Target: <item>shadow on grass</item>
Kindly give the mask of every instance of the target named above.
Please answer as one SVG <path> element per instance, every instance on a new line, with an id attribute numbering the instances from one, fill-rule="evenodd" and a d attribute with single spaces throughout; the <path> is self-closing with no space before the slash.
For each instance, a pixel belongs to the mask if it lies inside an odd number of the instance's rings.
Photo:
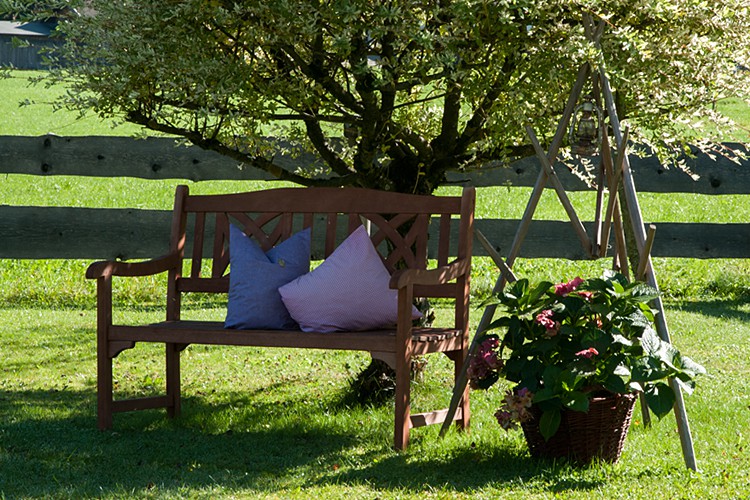
<path id="1" fill-rule="evenodd" d="M 540 483 L 549 491 L 590 490 L 599 484 L 580 480 L 568 482 L 557 474 L 566 465 L 533 461 L 520 450 L 496 448 L 481 451 L 474 447 L 450 449 L 448 457 L 420 457 L 417 450 L 396 454 L 380 434 L 349 430 L 343 425 L 327 425 L 325 418 L 347 418 L 346 414 L 326 416 L 320 407 L 312 406 L 310 418 L 300 415 L 298 401 L 284 406 L 293 408 L 296 413 L 289 415 L 275 403 L 242 398 L 219 404 L 206 402 L 201 398 L 185 398 L 183 417 L 169 421 L 162 410 L 116 415 L 114 431 L 98 432 L 94 413 L 95 395 L 90 391 L 0 391 L 0 493 L 9 497 L 187 496 L 234 492 L 269 494 L 318 486 L 362 487 L 416 493 L 438 487 L 461 494 L 499 483 Z"/>
<path id="2" fill-rule="evenodd" d="M 448 458 L 416 458 L 407 454 L 396 454 L 376 461 L 371 465 L 344 473 L 331 480 L 331 484 L 365 484 L 380 490 L 396 489 L 414 494 L 437 489 L 443 489 L 463 495 L 475 493 L 484 488 L 498 487 L 502 489 L 512 485 L 519 490 L 546 491 L 557 493 L 592 490 L 602 486 L 607 481 L 585 479 L 574 473 L 571 465 L 566 461 L 533 460 L 524 450 L 513 448 L 495 448 L 481 452 L 472 446 L 452 452 Z"/>
<path id="3" fill-rule="evenodd" d="M 100 432 L 96 427 L 94 394 L 90 392 L 0 391 L 0 493 L 11 497 L 94 497 L 154 490 L 169 496 L 184 496 L 185 491 L 199 491 L 212 488 L 248 488 L 268 491 L 283 486 L 284 478 L 295 474 L 297 468 L 307 468 L 331 454 L 339 454 L 353 443 L 352 436 L 319 427 L 307 421 L 284 423 L 262 415 L 270 410 L 264 405 L 254 410 L 253 417 L 268 424 L 237 432 L 231 430 L 216 434 L 205 432 L 190 417 L 168 420 L 162 410 L 116 415 L 116 430 Z M 198 400 L 184 401 L 191 415 L 217 412 L 216 404 L 209 407 Z"/>
<path id="4" fill-rule="evenodd" d="M 670 302 L 666 303 L 667 309 L 675 309 L 686 312 L 711 317 L 726 319 L 738 320 L 744 322 L 750 322 L 750 318 L 747 309 L 750 304 L 750 298 L 748 299 L 726 300 L 697 300 L 674 302 Z"/>

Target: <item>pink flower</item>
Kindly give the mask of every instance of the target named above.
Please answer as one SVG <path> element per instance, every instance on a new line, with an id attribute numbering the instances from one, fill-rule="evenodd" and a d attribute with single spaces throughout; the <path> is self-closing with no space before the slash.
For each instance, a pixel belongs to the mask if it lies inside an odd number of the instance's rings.
<path id="1" fill-rule="evenodd" d="M 477 382 L 488 377 L 498 370 L 502 369 L 503 365 L 503 361 L 498 355 L 496 350 L 499 346 L 499 341 L 495 338 L 488 338 L 481 343 L 476 353 L 470 360 L 467 372 L 472 387 L 477 388 Z"/>
<path id="2" fill-rule="evenodd" d="M 494 369 L 499 367 L 501 361 L 498 357 L 496 352 L 485 352 L 480 355 L 482 360 L 490 369 Z"/>
<path id="3" fill-rule="evenodd" d="M 528 409 L 532 406 L 532 402 L 534 394 L 525 387 L 515 392 L 509 390 L 506 392 L 501 406 L 495 414 L 495 417 L 502 428 L 508 430 L 515 428 L 518 424 L 529 420 L 532 416 Z"/>
<path id="4" fill-rule="evenodd" d="M 485 353 L 492 352 L 499 347 L 499 342 L 497 338 L 492 337 L 484 340 L 480 345 L 480 352 Z"/>
<path id="5" fill-rule="evenodd" d="M 593 292 L 585 291 L 580 291 L 576 293 L 586 301 L 589 302 L 592 300 L 593 296 Z"/>
<path id="6" fill-rule="evenodd" d="M 513 417 L 511 413 L 507 411 L 503 410 L 498 410 L 494 415 L 500 425 L 503 429 L 508 430 L 512 429 L 516 427 L 516 423 L 513 419 Z"/>
<path id="7" fill-rule="evenodd" d="M 554 285 L 555 290 L 555 294 L 559 296 L 566 296 L 577 288 L 584 281 L 581 277 L 577 277 L 572 280 L 566 283 L 562 283 Z"/>
<path id="8" fill-rule="evenodd" d="M 531 406 L 534 395 L 528 388 L 524 387 L 517 391 L 516 395 L 521 405 L 526 408 L 530 408 Z"/>
<path id="9" fill-rule="evenodd" d="M 594 356 L 599 354 L 599 352 L 594 348 L 593 347 L 580 351 L 574 354 L 577 356 L 586 357 L 584 358 L 590 359 Z"/>
<path id="10" fill-rule="evenodd" d="M 546 334 L 550 337 L 557 335 L 560 327 L 560 323 L 552 319 L 553 311 L 549 310 L 544 310 L 536 316 L 535 321 L 540 324 L 546 328 Z"/>

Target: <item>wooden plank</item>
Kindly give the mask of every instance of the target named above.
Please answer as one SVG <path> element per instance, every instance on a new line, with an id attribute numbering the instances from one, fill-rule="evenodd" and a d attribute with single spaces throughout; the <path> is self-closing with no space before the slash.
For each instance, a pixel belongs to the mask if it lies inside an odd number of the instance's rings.
<path id="1" fill-rule="evenodd" d="M 673 168 L 666 169 L 654 156 L 639 157 L 632 154 L 628 155 L 634 181 L 639 192 L 669 193 L 674 192 L 715 195 L 736 194 L 750 194 L 750 160 L 744 160 L 737 164 L 724 157 L 719 156 L 713 159 L 702 153 L 697 153 L 696 158 L 685 161 L 692 173 L 698 176 L 697 180 L 681 170 Z M 536 157 L 529 157 L 516 161 L 506 168 L 497 162 L 489 162 L 481 168 L 470 172 L 448 172 L 447 177 L 450 183 L 469 182 L 476 187 L 503 186 L 533 187 L 541 168 Z M 571 172 L 565 164 L 556 161 L 553 167 L 566 191 L 583 191 L 593 189 Z M 747 154 L 749 152 L 740 145 L 729 145 Z"/>
<path id="2" fill-rule="evenodd" d="M 191 146 L 179 145 L 174 138 L 157 138 L 137 139 L 129 137 L 105 137 L 99 136 L 77 137 L 62 137 L 54 135 L 35 137 L 0 136 L 0 173 L 16 173 L 36 175 L 68 175 L 102 177 L 115 177 L 122 176 L 149 179 L 187 179 L 195 181 L 216 179 L 245 180 L 272 179 L 270 175 L 214 152 Z M 307 156 L 300 159 L 294 159 L 281 153 L 274 159 L 278 164 L 289 169 L 297 168 L 303 162 L 315 162 L 314 158 Z"/>
<path id="3" fill-rule="evenodd" d="M 136 139 L 128 137 L 63 137 L 49 135 L 40 137 L 0 136 L 0 173 L 40 175 L 66 175 L 108 177 L 122 176 L 149 179 L 186 179 L 195 181 L 216 179 L 237 180 L 272 179 L 267 174 L 211 151 L 206 151 L 194 146 L 180 146 L 171 138 Z M 640 192 L 682 192 L 708 194 L 750 194 L 750 159 L 737 164 L 719 155 L 714 160 L 703 154 L 697 154 L 697 158 L 686 161 L 688 165 L 700 178 L 697 182 L 684 172 L 674 169 L 666 169 L 653 157 L 640 158 L 630 154 L 629 159 L 636 185 Z M 480 168 L 465 172 L 450 172 L 447 179 L 451 184 L 468 182 L 477 187 L 511 185 L 525 187 L 534 186 L 541 166 L 535 157 L 528 157 L 503 167 L 499 162 L 489 162 Z M 578 191 L 591 189 L 564 165 L 558 162 L 553 167 L 567 191 Z M 302 165 L 314 164 L 318 160 L 310 154 L 295 158 L 279 153 L 274 161 L 284 168 L 293 170 Z M 747 153 L 739 144 L 727 144 L 731 146 Z"/>
<path id="4" fill-rule="evenodd" d="M 0 206 L 0 258 L 25 259 L 109 259 L 113 258 L 128 259 L 152 258 L 166 253 L 168 249 L 171 212 L 154 210 Z M 750 258 L 750 224 L 717 224 L 657 223 L 658 235 L 655 241 L 652 255 L 659 257 L 726 258 Z M 578 260 L 587 258 L 568 222 L 533 220 L 521 249 L 521 256 L 528 258 L 554 257 Z M 519 225 L 520 220 L 478 219 L 475 224 L 501 255 L 506 255 L 511 247 L 513 237 Z M 428 253 L 431 259 L 437 257 L 437 233 L 440 223 L 439 219 L 432 221 Z M 322 257 L 324 234 L 314 234 L 315 257 Z M 487 256 L 481 245 L 474 245 L 474 256 Z M 188 235 L 188 256 L 193 240 L 192 235 Z M 586 229 L 591 230 L 594 222 L 585 222 Z M 454 246 L 449 252 L 454 256 L 457 250 Z"/>
<path id="5" fill-rule="evenodd" d="M 98 209 L 59 207 L 30 207 L 0 206 L 0 258 L 27 259 L 65 259 L 70 258 L 93 259 L 105 258 L 131 259 L 155 257 L 168 253 L 172 211 L 137 210 L 133 209 Z"/>

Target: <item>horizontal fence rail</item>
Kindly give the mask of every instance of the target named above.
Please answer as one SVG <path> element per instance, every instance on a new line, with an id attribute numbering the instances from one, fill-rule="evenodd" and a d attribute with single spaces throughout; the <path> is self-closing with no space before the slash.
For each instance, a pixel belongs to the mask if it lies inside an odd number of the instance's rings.
<path id="1" fill-rule="evenodd" d="M 61 137 L 50 135 L 38 137 L 0 136 L 0 173 L 26 174 L 38 176 L 61 175 L 104 177 L 134 177 L 150 179 L 229 180 L 250 180 L 271 179 L 260 170 L 242 165 L 219 154 L 192 146 L 178 146 L 172 138 L 135 139 L 122 137 Z M 11 206 L 0 204 L 0 258 L 21 259 L 137 259 L 155 257 L 165 253 L 168 247 L 171 211 L 157 210 Z M 665 169 L 653 158 L 630 157 L 637 190 L 645 192 L 683 192 L 701 194 L 750 194 L 750 164 L 746 161 L 738 164 L 720 156 L 716 158 L 699 155 L 688 163 L 698 180 L 679 170 Z M 656 223 L 657 233 L 652 255 L 659 257 L 720 258 L 750 258 L 750 220 L 748 224 Z M 534 220 L 521 248 L 521 256 L 531 258 L 552 257 L 579 260 L 587 257 L 569 222 Z M 526 158 L 507 167 L 490 166 L 475 171 L 452 173 L 449 180 L 456 183 L 470 183 L 478 187 L 506 185 L 528 187 L 536 182 L 540 166 L 536 158 Z M 519 224 L 518 220 L 480 219 L 476 225 L 502 255 L 507 254 Z M 571 191 L 591 189 L 563 165 L 557 165 L 556 170 L 565 188 Z M 280 156 L 275 160 L 286 168 L 293 169 L 316 160 L 304 155 L 300 157 Z M 477 244 L 474 251 L 477 256 L 486 255 L 484 248 Z M 585 223 L 589 230 L 593 234 L 592 223 Z"/>
<path id="2" fill-rule="evenodd" d="M 125 137 L 65 137 L 47 135 L 38 137 L 0 136 L 0 173 L 110 177 L 132 177 L 150 179 L 225 180 L 273 180 L 270 176 L 258 169 L 241 164 L 223 155 L 193 146 L 179 145 L 173 138 L 156 138 L 136 139 Z M 647 192 L 681 192 L 701 194 L 750 194 L 750 161 L 735 163 L 726 157 L 718 156 L 713 159 L 704 154 L 700 154 L 686 163 L 696 178 L 678 169 L 666 169 L 653 157 L 640 158 L 632 154 L 629 158 L 637 190 Z M 528 157 L 505 167 L 490 163 L 484 168 L 466 172 L 454 172 L 449 175 L 449 182 L 469 182 L 476 187 L 497 186 L 534 186 L 540 167 L 536 157 Z M 555 169 L 567 191 L 590 190 L 589 186 L 561 163 Z M 273 160 L 285 169 L 293 170 L 303 165 L 317 164 L 315 158 L 309 155 L 294 157 L 288 154 L 278 154 Z M 740 145 L 728 144 L 732 148 L 747 153 Z M 283 149 L 291 149 L 291 145 L 280 143 Z"/>
<path id="3" fill-rule="evenodd" d="M 138 259 L 157 257 L 168 251 L 171 211 L 124 209 L 106 209 L 59 207 L 3 207 L 0 223 L 0 258 L 25 259 Z M 658 257 L 716 258 L 750 258 L 750 224 L 659 223 L 652 255 Z M 534 220 L 531 225 L 522 247 L 521 255 L 529 258 L 563 258 L 579 260 L 588 258 L 569 222 Z M 478 219 L 475 226 L 493 243 L 501 255 L 508 254 L 520 220 Z M 315 257 L 320 258 L 324 241 L 315 239 L 313 247 Z M 474 255 L 487 256 L 482 246 L 477 244 L 474 248 Z M 589 234 L 593 234 L 593 223 L 586 223 Z M 430 255 L 436 255 L 437 248 L 429 248 Z M 188 235 L 188 247 L 193 239 Z"/>

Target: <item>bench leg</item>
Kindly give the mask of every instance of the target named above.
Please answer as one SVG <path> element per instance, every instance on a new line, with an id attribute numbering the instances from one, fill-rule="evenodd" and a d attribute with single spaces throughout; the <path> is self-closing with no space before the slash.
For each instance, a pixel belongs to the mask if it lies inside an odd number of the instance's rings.
<path id="1" fill-rule="evenodd" d="M 394 447 L 398 450 L 403 450 L 408 447 L 411 423 L 410 406 L 410 356 L 404 356 L 399 354 L 396 359 L 395 392 L 395 418 Z"/>
<path id="2" fill-rule="evenodd" d="M 97 278 L 97 327 L 96 331 L 97 339 L 97 404 L 98 426 L 100 430 L 112 429 L 113 419 L 113 362 L 110 352 L 108 335 L 112 320 L 112 291 L 111 276 Z"/>
<path id="3" fill-rule="evenodd" d="M 108 355 L 106 344 L 98 346 L 97 365 L 97 404 L 98 426 L 100 430 L 111 429 L 113 424 L 113 361 Z"/>
<path id="4" fill-rule="evenodd" d="M 468 384 L 464 389 L 459 405 L 462 411 L 461 418 L 457 421 L 457 425 L 461 430 L 469 430 L 470 416 L 469 389 Z M 458 351 L 458 355 L 454 364 L 454 384 L 459 378 L 463 368 L 466 352 Z"/>
<path id="5" fill-rule="evenodd" d="M 180 355 L 182 348 L 181 344 L 166 343 L 166 390 L 169 401 L 169 405 L 167 409 L 168 416 L 172 418 L 179 416 L 181 408 L 180 385 Z"/>

